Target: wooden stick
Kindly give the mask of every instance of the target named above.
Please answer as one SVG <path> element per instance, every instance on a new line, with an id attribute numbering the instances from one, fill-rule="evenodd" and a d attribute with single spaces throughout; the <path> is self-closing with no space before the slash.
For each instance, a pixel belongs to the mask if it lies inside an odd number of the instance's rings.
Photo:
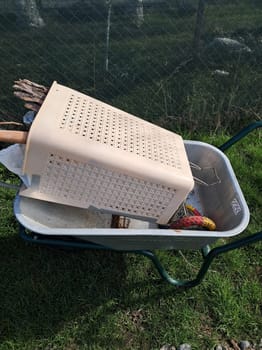
<path id="1" fill-rule="evenodd" d="M 11 121 L 2 121 L 1 120 L 0 125 L 10 125 L 21 126 L 25 125 L 23 123 Z"/>
<path id="2" fill-rule="evenodd" d="M 28 102 L 32 102 L 36 103 L 40 105 L 42 104 L 46 96 L 46 95 L 39 97 L 36 95 L 31 94 L 24 92 L 18 91 L 14 91 L 14 95 L 17 97 L 18 97 L 23 100 Z"/>
<path id="3" fill-rule="evenodd" d="M 42 105 L 40 105 L 36 103 L 25 103 L 24 106 L 26 108 L 33 111 L 38 112 L 41 106 Z"/>
<path id="4" fill-rule="evenodd" d="M 17 143 L 22 144 L 26 144 L 28 133 L 29 132 L 23 131 L 5 130 L 0 130 L 0 142 L 3 142 L 12 144 Z"/>

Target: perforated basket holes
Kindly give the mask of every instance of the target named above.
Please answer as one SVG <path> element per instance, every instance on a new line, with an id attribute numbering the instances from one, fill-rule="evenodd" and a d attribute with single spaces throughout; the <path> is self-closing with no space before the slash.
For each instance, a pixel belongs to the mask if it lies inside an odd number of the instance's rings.
<path id="1" fill-rule="evenodd" d="M 153 160 L 175 168 L 181 170 L 181 161 L 177 149 L 176 138 L 170 133 L 154 125 L 149 124 L 141 119 L 111 107 L 105 104 L 90 98 L 87 96 L 83 97 L 76 94 L 71 94 L 64 112 L 61 118 L 59 127 L 75 134 L 97 142 L 135 154 L 138 156 Z"/>
<path id="2" fill-rule="evenodd" d="M 54 154 L 50 154 L 49 159 L 44 174 L 41 178 L 39 190 L 42 193 L 48 194 L 55 199 L 60 200 L 64 203 L 75 201 L 79 203 L 79 206 L 86 207 L 90 205 L 100 208 L 123 213 L 154 218 L 158 218 L 162 213 L 175 195 L 175 189 L 136 178 L 94 165 L 79 162 Z"/>

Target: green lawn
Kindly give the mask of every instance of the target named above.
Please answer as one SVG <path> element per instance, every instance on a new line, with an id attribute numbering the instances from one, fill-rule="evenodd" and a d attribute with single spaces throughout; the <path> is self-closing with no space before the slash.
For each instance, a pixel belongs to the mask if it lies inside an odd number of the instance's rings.
<path id="1" fill-rule="evenodd" d="M 35 349 L 159 349 L 165 343 L 176 345 L 185 342 L 191 343 L 194 349 L 211 349 L 214 344 L 220 342 L 225 343 L 231 339 L 239 340 L 246 339 L 258 341 L 261 337 L 262 321 L 261 313 L 262 297 L 261 281 L 262 275 L 262 242 L 223 255 L 214 261 L 202 283 L 197 287 L 188 290 L 178 289 L 161 280 L 151 262 L 145 258 L 137 255 L 113 252 L 85 251 L 64 251 L 27 244 L 18 237 L 17 226 L 12 210 L 13 192 L 1 189 L 0 197 L 1 217 L 0 254 L 1 258 L 0 275 L 1 284 L 0 293 L 1 304 L 0 313 L 0 349 Z M 250 224 L 244 235 L 261 230 L 261 156 L 261 131 L 256 131 L 231 149 L 228 153 L 245 196 L 252 215 Z M 176 251 L 157 251 L 161 260 L 173 276 L 179 278 L 189 278 L 194 276 L 202 260 L 200 252 Z M 215 145 L 223 143 L 228 137 L 221 134 L 195 137 Z M 10 180 L 10 174 L 2 168 L 1 179 Z"/>
<path id="2" fill-rule="evenodd" d="M 106 16 L 97 18 L 81 13 L 47 11 L 43 16 L 47 25 L 40 30 L 33 28 L 18 28 L 12 17 L 0 16 L 0 120 L 20 120 L 26 109 L 12 96 L 13 80 L 24 78 L 50 86 L 53 80 L 95 97 L 193 140 L 202 140 L 219 147 L 234 132 L 254 120 L 261 120 L 262 107 L 261 92 L 262 87 L 261 2 L 256 0 L 207 1 L 204 32 L 202 36 L 200 57 L 193 57 L 192 44 L 195 17 L 194 13 L 180 15 L 176 8 L 178 1 L 173 0 L 169 9 L 145 9 L 145 23 L 138 29 L 131 15 L 113 10 L 109 54 L 109 72 L 105 72 L 105 50 Z M 185 342 L 192 344 L 193 350 L 210 349 L 219 342 L 226 344 L 230 339 L 259 341 L 262 336 L 262 243 L 236 250 L 220 257 L 213 262 L 203 282 L 196 288 L 185 290 L 175 288 L 160 279 L 152 263 L 142 256 L 112 252 L 58 250 L 26 244 L 18 237 L 18 226 L 11 207 L 16 192 L 0 188 L 0 350 L 32 350 L 133 349 L 158 350 L 164 344 L 178 345 Z M 243 236 L 261 230 L 262 174 L 261 131 L 257 130 L 227 152 L 246 198 L 251 214 L 251 222 Z M 201 252 L 175 251 L 158 251 L 161 260 L 173 277 L 188 278 L 195 276 L 202 261 Z M 242 41 L 252 49 L 252 55 L 207 55 L 206 47 L 216 36 L 233 38 Z M 0 181 L 19 181 L 0 166 Z M 229 76 L 221 77 L 214 74 L 217 69 L 228 71 Z M 222 240 L 216 244 L 226 243 Z"/>

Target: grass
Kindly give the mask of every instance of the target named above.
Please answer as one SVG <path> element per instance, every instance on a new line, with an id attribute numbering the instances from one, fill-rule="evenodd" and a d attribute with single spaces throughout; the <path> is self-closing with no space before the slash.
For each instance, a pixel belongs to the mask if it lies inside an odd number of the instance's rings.
<path id="1" fill-rule="evenodd" d="M 214 344 L 220 342 L 225 344 L 231 339 L 246 339 L 258 341 L 261 337 L 262 321 L 261 315 L 262 295 L 261 282 L 262 275 L 261 242 L 220 256 L 212 264 L 203 282 L 197 287 L 189 290 L 177 289 L 162 281 L 150 261 L 140 256 L 113 252 L 81 251 L 64 251 L 26 244 L 17 236 L 17 226 L 12 209 L 13 191 L 0 189 L 1 225 L 0 252 L 1 258 L 0 275 L 1 283 L 0 294 L 1 302 L 0 325 L 0 349 L 47 349 L 159 349 L 164 344 L 177 345 L 184 342 L 192 343 L 193 349 L 211 349 Z M 260 213 L 261 209 L 261 148 L 261 132 L 257 131 L 233 147 L 228 153 L 245 195 L 252 215 L 251 222 L 245 234 L 250 234 L 261 229 Z M 201 262 L 200 252 L 178 251 L 165 252 L 157 251 L 159 257 L 172 275 L 179 278 L 189 278 L 195 275 Z M 224 134 L 208 134 L 196 138 L 217 145 L 223 143 L 228 137 Z M 2 168 L 1 179 L 10 179 L 10 174 Z"/>
<path id="2" fill-rule="evenodd" d="M 0 23 L 0 119 L 20 120 L 25 110 L 12 96 L 13 80 L 25 77 L 48 86 L 55 80 L 105 101 L 191 139 L 198 139 L 218 146 L 227 140 L 229 134 L 253 120 L 261 120 L 261 22 L 261 2 L 241 0 L 219 2 L 209 0 L 207 4 L 205 28 L 200 59 L 192 58 L 192 42 L 195 19 L 194 12 L 180 14 L 173 1 L 168 9 L 145 9 L 145 22 L 140 29 L 135 26 L 131 15 L 120 10 L 113 12 L 110 43 L 109 72 L 104 72 L 105 36 L 105 12 L 100 16 L 77 9 L 50 11 L 43 14 L 47 26 L 39 30 L 32 28 L 19 29 L 12 16 L 2 16 Z M 0 350 L 115 349 L 158 349 L 165 344 L 191 343 L 194 349 L 211 349 L 214 344 L 220 342 L 226 344 L 230 339 L 258 341 L 262 336 L 261 242 L 223 255 L 214 261 L 203 282 L 196 288 L 185 290 L 175 288 L 160 280 L 156 270 L 146 258 L 132 254 L 90 251 L 64 251 L 26 244 L 18 236 L 18 226 L 13 213 L 12 204 L 15 192 L 0 188 L 0 254 L 1 258 L 0 273 Z M 261 162 L 261 131 L 256 131 L 227 152 L 234 168 L 252 214 L 250 224 L 243 236 L 261 230 Z M 180 278 L 194 277 L 202 261 L 200 252 L 176 251 L 166 252 L 158 251 L 159 256 L 171 275 Z M 253 51 L 251 56 L 207 55 L 204 48 L 215 36 L 228 36 L 245 42 Z M 18 181 L 1 166 L 0 179 L 6 181 Z M 214 75 L 215 68 L 229 71 L 229 78 L 220 78 Z"/>

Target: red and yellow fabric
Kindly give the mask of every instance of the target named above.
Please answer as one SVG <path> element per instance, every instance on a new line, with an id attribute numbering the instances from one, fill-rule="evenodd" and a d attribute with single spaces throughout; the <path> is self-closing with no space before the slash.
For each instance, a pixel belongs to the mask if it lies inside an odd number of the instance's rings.
<path id="1" fill-rule="evenodd" d="M 170 228 L 173 229 L 179 229 L 196 227 L 200 227 L 205 228 L 212 231 L 216 229 L 216 226 L 214 222 L 210 219 L 204 216 L 199 216 L 201 215 L 195 216 L 187 216 L 183 217 L 172 223 L 171 222 Z"/>
<path id="2" fill-rule="evenodd" d="M 190 204 L 186 204 L 185 206 L 188 211 L 194 215 L 186 216 L 185 216 L 171 223 L 170 226 L 171 229 L 178 229 L 191 228 L 200 227 L 212 231 L 216 229 L 216 225 L 213 220 L 207 217 L 201 215 L 201 213 L 195 208 L 191 205 Z"/>

